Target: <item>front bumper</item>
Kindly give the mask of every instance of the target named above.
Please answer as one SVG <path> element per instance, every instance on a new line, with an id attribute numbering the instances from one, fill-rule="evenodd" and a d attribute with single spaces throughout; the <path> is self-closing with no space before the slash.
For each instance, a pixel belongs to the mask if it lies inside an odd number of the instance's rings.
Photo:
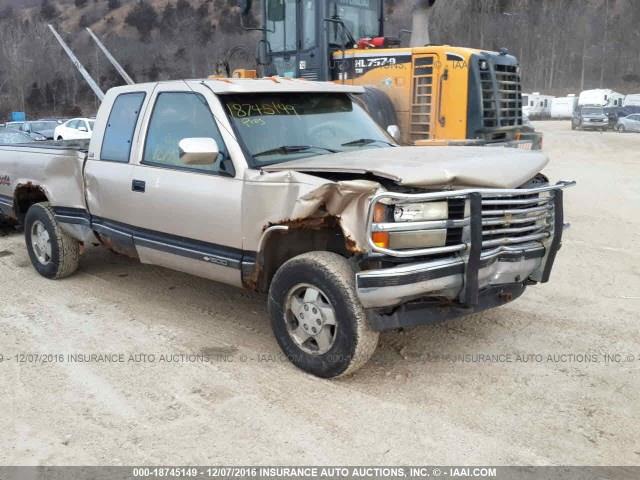
<path id="1" fill-rule="evenodd" d="M 604 120 L 599 120 L 595 121 L 591 120 L 583 120 L 582 125 L 583 128 L 599 128 L 606 127 L 610 124 L 608 119 Z"/>
<path id="2" fill-rule="evenodd" d="M 374 254 L 404 258 L 407 263 L 394 267 L 360 271 L 356 275 L 356 286 L 360 301 L 368 311 L 373 328 L 380 330 L 430 322 L 437 318 L 447 318 L 488 308 L 504 303 L 520 295 L 527 284 L 548 281 L 557 251 L 560 249 L 564 225 L 563 204 L 563 188 L 574 186 L 575 182 L 562 182 L 555 185 L 528 189 L 508 190 L 482 189 L 408 195 L 404 194 L 382 193 L 372 199 L 372 205 L 385 198 L 392 200 L 428 201 L 446 198 L 466 198 L 469 203 L 469 216 L 464 219 L 464 241 L 459 244 L 408 251 L 378 247 L 371 242 L 370 246 Z M 491 236 L 500 223 L 508 233 L 519 231 L 521 236 L 496 239 Z M 388 224 L 377 224 L 372 221 L 372 206 L 368 217 L 369 231 L 389 228 Z M 423 229 L 440 227 L 439 222 L 424 222 L 420 225 Z M 509 202 L 522 206 L 513 209 Z M 536 218 L 535 226 L 526 223 Z M 527 225 L 523 228 L 511 228 L 515 225 Z M 411 263 L 411 257 L 420 259 Z M 549 195 L 541 199 L 540 194 Z M 437 258 L 429 259 L 434 254 Z"/>
<path id="3" fill-rule="evenodd" d="M 467 265 L 461 256 L 444 259 L 399 266 L 392 268 L 363 271 L 356 274 L 356 284 L 360 301 L 366 309 L 373 309 L 397 306 L 410 301 L 424 297 L 439 298 L 448 301 L 458 301 L 465 286 Z M 547 248 L 537 242 L 520 248 L 501 247 L 500 249 L 481 255 L 477 273 L 477 291 L 488 287 L 503 284 L 523 282 L 541 268 Z"/>

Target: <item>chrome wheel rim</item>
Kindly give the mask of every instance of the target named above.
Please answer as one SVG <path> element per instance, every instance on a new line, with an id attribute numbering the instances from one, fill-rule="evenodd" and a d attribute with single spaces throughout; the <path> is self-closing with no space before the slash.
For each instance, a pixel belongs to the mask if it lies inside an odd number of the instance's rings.
<path id="1" fill-rule="evenodd" d="M 52 254 L 51 240 L 49 234 L 44 225 L 40 220 L 36 220 L 31 227 L 31 243 L 32 249 L 37 259 L 42 265 L 46 265 L 51 262 Z"/>
<path id="2" fill-rule="evenodd" d="M 286 299 L 285 318 L 288 334 L 300 349 L 309 354 L 320 355 L 327 353 L 332 347 L 335 342 L 337 330 L 337 323 L 335 311 L 327 297 L 319 288 L 308 284 L 300 284 L 293 287 L 289 292 Z"/>

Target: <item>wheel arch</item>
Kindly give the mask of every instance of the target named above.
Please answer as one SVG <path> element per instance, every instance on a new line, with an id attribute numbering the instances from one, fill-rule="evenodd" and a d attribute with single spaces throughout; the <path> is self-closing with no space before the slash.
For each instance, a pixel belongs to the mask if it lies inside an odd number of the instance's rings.
<path id="1" fill-rule="evenodd" d="M 43 186 L 29 182 L 18 184 L 14 192 L 13 208 L 15 216 L 19 223 L 23 224 L 27 212 L 32 205 L 43 202 L 49 202 L 50 200 L 49 196 Z"/>
<path id="2" fill-rule="evenodd" d="M 272 279 L 279 267 L 296 256 L 315 251 L 327 251 L 349 258 L 358 253 L 354 242 L 350 240 L 341 227 L 337 217 L 329 216 L 286 222 L 268 226 L 264 231 L 255 258 L 255 263 L 248 268 L 243 268 L 242 279 L 244 286 L 249 289 L 264 292 L 268 291 Z"/>

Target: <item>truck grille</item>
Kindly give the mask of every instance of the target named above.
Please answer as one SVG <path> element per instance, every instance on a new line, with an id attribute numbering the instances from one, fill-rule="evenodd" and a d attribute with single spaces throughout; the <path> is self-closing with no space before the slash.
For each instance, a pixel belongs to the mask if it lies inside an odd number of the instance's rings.
<path id="1" fill-rule="evenodd" d="M 319 76 L 318 71 L 315 69 L 305 69 L 307 70 L 302 70 L 300 74 L 300 78 L 311 81 L 315 81 L 318 80 Z"/>
<path id="2" fill-rule="evenodd" d="M 491 64 L 493 62 L 486 62 L 491 66 L 489 70 L 481 70 L 480 74 L 483 104 L 483 124 L 485 128 L 499 128 L 523 125 L 522 112 L 522 97 L 521 82 L 516 65 Z"/>
<path id="3" fill-rule="evenodd" d="M 531 237 L 546 233 L 550 234 L 552 229 L 553 203 L 553 198 L 547 194 L 535 193 L 531 194 L 517 195 L 510 197 L 482 197 L 482 227 L 483 249 L 491 249 L 503 245 L 511 245 L 531 241 Z"/>

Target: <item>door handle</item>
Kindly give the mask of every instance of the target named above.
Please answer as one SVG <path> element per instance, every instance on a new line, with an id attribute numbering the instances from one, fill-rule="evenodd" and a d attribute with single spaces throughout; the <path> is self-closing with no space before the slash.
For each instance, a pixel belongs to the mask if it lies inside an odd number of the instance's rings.
<path id="1" fill-rule="evenodd" d="M 146 182 L 141 180 L 133 180 L 132 183 L 132 190 L 133 192 L 137 192 L 144 193 L 146 189 Z"/>

